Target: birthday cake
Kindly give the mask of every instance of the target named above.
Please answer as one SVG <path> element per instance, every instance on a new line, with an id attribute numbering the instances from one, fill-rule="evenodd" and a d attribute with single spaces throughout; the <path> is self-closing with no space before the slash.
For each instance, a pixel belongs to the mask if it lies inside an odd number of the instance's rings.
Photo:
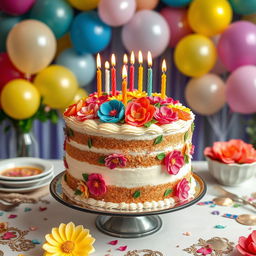
<path id="1" fill-rule="evenodd" d="M 64 145 L 65 154 L 64 161 L 66 170 L 62 180 L 62 185 L 64 196 L 75 204 L 85 207 L 91 206 L 111 209 L 128 210 L 158 209 L 170 207 L 179 202 L 192 198 L 195 192 L 195 181 L 192 174 L 191 163 L 193 151 L 192 139 L 194 115 L 190 110 L 171 98 L 166 97 L 164 93 L 148 93 L 138 90 L 126 90 L 127 83 L 123 78 L 122 91 L 104 92 L 98 88 L 96 92 L 68 107 L 64 113 L 66 139 Z"/>

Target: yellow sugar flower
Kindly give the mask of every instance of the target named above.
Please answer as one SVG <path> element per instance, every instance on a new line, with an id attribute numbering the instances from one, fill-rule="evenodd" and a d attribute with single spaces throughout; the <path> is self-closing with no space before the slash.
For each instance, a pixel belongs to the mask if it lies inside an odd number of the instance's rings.
<path id="1" fill-rule="evenodd" d="M 121 94 L 119 94 L 115 96 L 112 96 L 108 99 L 113 100 L 117 100 L 122 101 L 123 97 L 123 95 Z"/>
<path id="2" fill-rule="evenodd" d="M 131 91 L 127 92 L 128 97 L 128 99 L 130 95 L 130 98 L 140 98 L 148 96 L 147 95 L 147 93 L 145 91 L 141 92 L 137 91 L 139 90 L 133 90 L 135 91 Z"/>
<path id="3" fill-rule="evenodd" d="M 167 106 L 170 108 L 175 108 L 181 110 L 185 112 L 189 113 L 192 111 L 190 109 L 182 105 L 177 105 L 179 104 L 175 105 L 171 105 L 173 104 Z"/>
<path id="4" fill-rule="evenodd" d="M 73 222 L 69 222 L 71 223 L 65 224 L 61 223 L 57 229 L 56 227 L 52 229 L 52 233 L 45 236 L 46 241 L 42 247 L 45 251 L 43 256 L 87 256 L 94 252 L 93 244 L 95 240 L 89 233 L 89 229 L 84 229 L 83 225 L 75 226 Z"/>
<path id="5" fill-rule="evenodd" d="M 152 96 L 157 97 L 161 97 L 161 93 L 155 93 L 157 92 L 153 93 L 152 92 Z"/>
<path id="6" fill-rule="evenodd" d="M 87 185 L 82 181 L 80 181 L 78 185 L 78 189 L 82 192 L 82 197 L 87 198 L 89 197 L 89 193 Z"/>

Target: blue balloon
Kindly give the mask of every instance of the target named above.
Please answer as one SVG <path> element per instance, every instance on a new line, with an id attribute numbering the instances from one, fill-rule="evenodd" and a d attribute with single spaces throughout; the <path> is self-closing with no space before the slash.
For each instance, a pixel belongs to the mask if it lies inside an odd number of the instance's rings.
<path id="1" fill-rule="evenodd" d="M 107 25 L 101 21 L 98 15 L 95 11 L 90 11 L 86 12 L 83 12 L 77 15 L 74 20 L 72 24 L 70 34 L 71 32 L 71 40 L 75 49 L 79 53 L 96 53 L 106 48 L 109 43 L 111 39 L 112 31 L 111 27 Z"/>
<path id="2" fill-rule="evenodd" d="M 163 2 L 167 5 L 173 7 L 183 7 L 188 5 L 192 0 L 162 0 L 162 2 Z M 208 1 L 210 0 L 205 0 Z"/>
<path id="3" fill-rule="evenodd" d="M 61 37 L 69 30 L 74 14 L 73 8 L 64 0 L 37 0 L 35 4 L 33 6 L 30 12 L 30 18 L 38 20 L 48 25 L 51 29 L 55 35 L 56 39 Z"/>
<path id="4" fill-rule="evenodd" d="M 6 52 L 6 40 L 9 32 L 12 28 L 15 25 L 20 22 L 23 18 L 22 16 L 10 16 L 6 14 L 1 13 L 0 16 L 0 52 Z"/>
<path id="5" fill-rule="evenodd" d="M 233 9 L 236 14 L 246 15 L 255 13 L 256 11 L 256 0 L 229 0 L 231 5 Z"/>
<path id="6" fill-rule="evenodd" d="M 75 75 L 77 79 L 80 86 L 84 86 L 90 83 L 93 79 L 95 75 L 96 71 L 96 64 L 93 55 L 89 54 L 83 54 L 79 55 L 73 48 L 70 48 L 65 50 L 58 56 L 56 60 L 56 64 L 64 66 L 71 70 Z"/>

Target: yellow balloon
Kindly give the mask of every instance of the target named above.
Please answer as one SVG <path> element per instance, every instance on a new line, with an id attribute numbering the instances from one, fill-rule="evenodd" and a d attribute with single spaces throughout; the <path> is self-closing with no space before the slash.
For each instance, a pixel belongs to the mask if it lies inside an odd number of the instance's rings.
<path id="1" fill-rule="evenodd" d="M 33 84 L 23 79 L 15 79 L 6 84 L 3 89 L 1 95 L 1 102 L 2 108 L 6 114 L 13 118 L 18 120 L 25 119 L 29 118 L 35 114 L 39 107 L 40 103 L 40 95 L 38 91 Z"/>
<path id="2" fill-rule="evenodd" d="M 57 109 L 64 108 L 73 98 L 78 88 L 78 84 L 75 76 L 70 70 L 65 67 L 58 65 L 51 65 L 36 75 L 34 82 L 35 85 L 38 89 L 43 98 L 43 102 L 52 108 Z"/>
<path id="3" fill-rule="evenodd" d="M 246 15 L 242 17 L 242 19 L 253 23 L 256 24 L 256 14 L 254 13 L 255 14 Z"/>
<path id="4" fill-rule="evenodd" d="M 197 34 L 193 34 L 187 36 L 180 40 L 178 44 L 175 49 L 174 56 L 174 60 L 177 67 L 182 73 L 188 76 L 197 77 L 201 76 L 209 72 L 213 67 L 216 61 L 217 56 L 216 49 L 213 42 L 207 37 L 202 35 Z"/>
<path id="5" fill-rule="evenodd" d="M 188 20 L 191 27 L 195 32 L 208 36 L 212 36 L 223 32 L 227 28 L 230 23 L 232 19 L 232 8 L 227 0 L 194 0 L 191 4 L 188 11 Z"/>
<path id="6" fill-rule="evenodd" d="M 91 10 L 97 8 L 99 1 L 100 0 L 68 0 L 71 5 L 75 8 L 79 10 L 86 11 Z"/>

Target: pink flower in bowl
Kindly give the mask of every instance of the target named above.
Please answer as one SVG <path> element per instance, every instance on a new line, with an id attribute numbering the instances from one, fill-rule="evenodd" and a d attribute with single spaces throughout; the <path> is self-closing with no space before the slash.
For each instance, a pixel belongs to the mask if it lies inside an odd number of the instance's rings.
<path id="1" fill-rule="evenodd" d="M 256 230 L 254 230 L 247 238 L 243 236 L 240 237 L 238 243 L 238 245 L 236 247 L 240 254 L 244 256 L 255 256 L 256 254 Z"/>

